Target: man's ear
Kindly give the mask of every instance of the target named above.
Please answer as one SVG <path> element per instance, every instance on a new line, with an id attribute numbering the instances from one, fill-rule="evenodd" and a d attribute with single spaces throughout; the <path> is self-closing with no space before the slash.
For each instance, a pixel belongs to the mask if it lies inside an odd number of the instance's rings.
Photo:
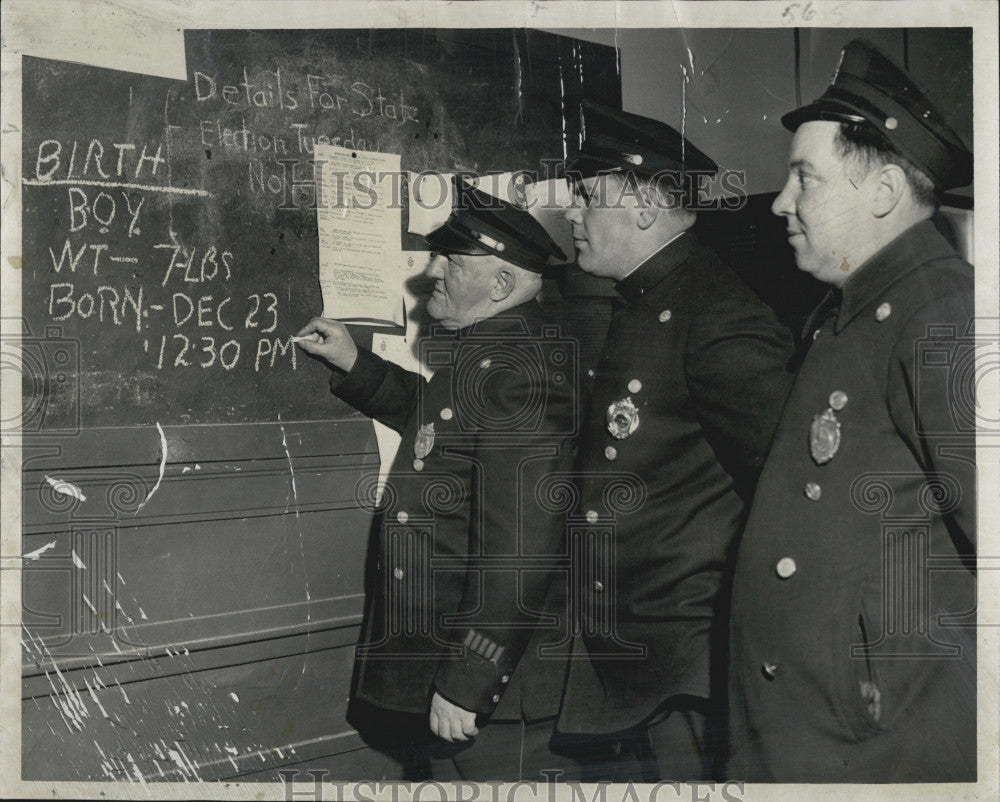
<path id="1" fill-rule="evenodd" d="M 655 223 L 661 210 L 662 200 L 656 188 L 648 185 L 638 187 L 636 195 L 641 202 L 641 207 L 638 211 L 637 219 L 637 224 L 640 229 L 645 231 Z"/>
<path id="2" fill-rule="evenodd" d="M 907 177 L 900 166 L 893 164 L 884 164 L 878 171 L 876 178 L 875 194 L 872 203 L 872 212 L 875 217 L 882 218 L 889 214 L 899 203 L 908 188 Z"/>
<path id="3" fill-rule="evenodd" d="M 513 271 L 507 268 L 500 268 L 495 272 L 490 290 L 490 299 L 495 302 L 499 302 L 508 298 L 514 290 L 516 285 L 516 277 Z"/>

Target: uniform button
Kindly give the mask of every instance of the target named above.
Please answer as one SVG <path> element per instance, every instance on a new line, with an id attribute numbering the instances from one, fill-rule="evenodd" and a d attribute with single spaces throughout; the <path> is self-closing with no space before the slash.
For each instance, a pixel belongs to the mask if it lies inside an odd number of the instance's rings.
<path id="1" fill-rule="evenodd" d="M 640 392 L 642 388 L 642 383 L 638 379 L 634 379 L 629 382 L 627 386 L 629 392 L 634 394 Z"/>
<path id="2" fill-rule="evenodd" d="M 808 482 L 804 488 L 804 492 L 807 498 L 812 501 L 817 501 L 821 498 L 822 492 L 820 485 L 814 482 Z"/>
<path id="3" fill-rule="evenodd" d="M 501 676 L 500 680 L 502 684 L 505 684 L 509 682 L 510 676 L 509 674 L 505 674 Z"/>
<path id="4" fill-rule="evenodd" d="M 587 375 L 589 378 L 593 378 L 595 376 L 595 372 L 592 368 L 587 370 Z"/>
<path id="5" fill-rule="evenodd" d="M 593 584 L 594 590 L 598 592 L 602 592 L 604 588 L 603 583 L 599 580 L 595 580 Z"/>
<path id="6" fill-rule="evenodd" d="M 396 567 L 393 572 L 393 575 L 396 580 L 402 580 L 405 575 L 403 569 Z"/>
<path id="7" fill-rule="evenodd" d="M 489 358 L 484 358 L 479 364 L 480 369 L 486 369 L 490 367 L 492 363 Z"/>
<path id="8" fill-rule="evenodd" d="M 501 242 L 497 242 L 496 245 L 496 250 L 499 252 L 503 252 L 505 249 L 505 243 Z"/>
<path id="9" fill-rule="evenodd" d="M 439 413 L 442 420 L 447 421 L 452 419 L 453 413 L 451 409 L 445 406 Z"/>
<path id="10" fill-rule="evenodd" d="M 875 312 L 875 317 L 878 322 L 882 322 L 888 318 L 891 314 L 892 310 L 891 304 L 887 302 L 882 302 L 877 308 Z"/>
<path id="11" fill-rule="evenodd" d="M 609 446 L 605 448 L 604 455 L 607 460 L 614 460 L 617 456 L 617 450 L 613 446 Z"/>
<path id="12" fill-rule="evenodd" d="M 776 571 L 779 577 L 783 579 L 788 579 L 796 572 L 797 568 L 795 561 L 789 557 L 783 557 L 778 562 L 776 566 Z"/>
<path id="13" fill-rule="evenodd" d="M 598 514 L 595 510 L 590 510 L 586 512 L 586 519 L 588 523 L 593 524 L 597 522 L 598 518 Z"/>
<path id="14" fill-rule="evenodd" d="M 846 405 L 848 401 L 848 396 L 842 391 L 836 390 L 830 394 L 828 401 L 829 405 L 833 410 L 838 411 L 842 410 Z"/>
<path id="15" fill-rule="evenodd" d="M 499 694 L 495 694 L 494 696 L 493 694 L 492 701 L 497 704 L 500 700 L 500 696 Z"/>
<path id="16" fill-rule="evenodd" d="M 413 461 L 413 466 L 414 470 L 418 471 L 422 471 L 424 467 L 424 461 L 418 458 Z"/>
<path id="17" fill-rule="evenodd" d="M 668 322 L 672 318 L 672 313 L 669 309 L 661 311 L 659 315 L 659 322 L 664 323 Z"/>
<path id="18" fill-rule="evenodd" d="M 889 116 L 885 121 L 885 127 L 890 130 L 895 130 L 898 126 L 898 122 L 896 118 Z"/>
<path id="19" fill-rule="evenodd" d="M 407 512 L 403 511 L 399 511 L 397 514 L 397 521 L 401 524 L 407 524 L 409 516 Z"/>
<path id="20" fill-rule="evenodd" d="M 764 662 L 761 668 L 764 675 L 768 680 L 772 680 L 776 677 L 778 668 L 777 665 L 769 662 Z"/>

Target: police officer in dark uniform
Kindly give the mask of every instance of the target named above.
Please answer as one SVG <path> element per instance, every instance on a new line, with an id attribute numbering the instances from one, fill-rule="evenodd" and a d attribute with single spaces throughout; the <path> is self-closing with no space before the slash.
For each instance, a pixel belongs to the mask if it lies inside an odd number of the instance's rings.
<path id="1" fill-rule="evenodd" d="M 541 225 L 525 211 L 459 182 L 456 207 L 445 224 L 426 238 L 436 252 L 425 274 L 436 282 L 427 311 L 442 327 L 423 347 L 423 358 L 435 372 L 429 382 L 354 345 L 343 324 L 317 317 L 301 330 L 302 347 L 337 368 L 330 382 L 335 395 L 401 433 L 402 439 L 385 488 L 377 521 L 377 566 L 356 657 L 354 698 L 391 713 L 377 720 L 374 728 L 427 741 L 425 753 L 434 779 L 546 780 L 539 772 L 566 764 L 548 751 L 566 668 L 565 656 L 540 651 L 547 641 L 558 643 L 565 634 L 565 582 L 553 581 L 558 571 L 565 575 L 564 526 L 535 488 L 562 467 L 574 435 L 575 352 L 544 319 L 537 301 L 542 271 L 550 257 L 565 257 Z"/>
<path id="2" fill-rule="evenodd" d="M 579 505 L 569 525 L 579 629 L 558 729 L 578 735 L 597 779 L 667 781 L 711 778 L 724 711 L 725 582 L 730 550 L 744 520 L 745 505 L 765 455 L 791 379 L 786 367 L 793 352 L 790 334 L 745 284 L 690 230 L 696 215 L 689 210 L 699 174 L 714 174 L 717 165 L 667 124 L 587 102 L 584 107 L 586 138 L 578 155 L 567 163 L 567 174 L 574 183 L 576 202 L 569 211 L 579 266 L 591 274 L 612 278 L 623 301 L 611 322 L 596 372 L 580 439 L 576 465 Z M 602 742 L 619 758 L 600 766 Z"/>
<path id="3" fill-rule="evenodd" d="M 808 326 L 809 347 L 776 433 L 739 548 L 733 594 L 730 695 L 732 753 L 727 774 L 738 780 L 802 782 L 970 781 L 976 779 L 975 529 L 973 268 L 957 255 L 931 222 L 938 191 L 970 183 L 973 157 L 908 74 L 864 40 L 847 44 L 831 84 L 819 99 L 782 117 L 783 124 L 795 133 L 788 162 L 788 179 L 772 210 L 785 218 L 798 265 L 833 288 Z"/>

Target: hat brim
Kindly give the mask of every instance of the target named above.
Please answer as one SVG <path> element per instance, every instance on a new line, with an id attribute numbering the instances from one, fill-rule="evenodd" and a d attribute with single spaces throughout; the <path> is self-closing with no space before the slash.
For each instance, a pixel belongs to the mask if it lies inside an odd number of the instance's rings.
<path id="1" fill-rule="evenodd" d="M 819 120 L 841 122 L 859 122 L 869 119 L 858 110 L 848 105 L 823 99 L 819 99 L 787 113 L 780 118 L 784 127 L 790 131 L 795 132 L 804 122 Z"/>
<path id="2" fill-rule="evenodd" d="M 472 255 L 483 255 L 488 253 L 469 239 L 445 224 L 424 236 L 424 240 L 433 250 L 445 253 L 456 253 Z"/>

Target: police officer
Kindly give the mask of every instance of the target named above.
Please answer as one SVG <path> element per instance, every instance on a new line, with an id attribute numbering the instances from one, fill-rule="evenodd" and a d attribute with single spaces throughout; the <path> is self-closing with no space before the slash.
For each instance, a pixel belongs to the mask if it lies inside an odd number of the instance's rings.
<path id="1" fill-rule="evenodd" d="M 535 487 L 562 464 L 574 429 L 573 347 L 545 325 L 537 298 L 548 257 L 565 257 L 540 224 L 525 211 L 459 182 L 455 209 L 444 225 L 426 237 L 435 253 L 425 274 L 435 282 L 426 310 L 443 327 L 423 348 L 424 359 L 436 371 L 429 382 L 356 346 L 341 323 L 316 317 L 299 332 L 304 350 L 328 361 L 336 369 L 330 384 L 336 396 L 401 433 L 401 444 L 389 475 L 377 521 L 377 567 L 357 651 L 353 697 L 392 714 L 373 721 L 373 730 L 390 728 L 404 738 L 431 736 L 426 752 L 434 779 L 546 780 L 539 772 L 565 762 L 548 751 L 566 666 L 565 658 L 540 652 L 546 641 L 558 642 L 565 631 L 565 586 L 552 581 L 564 552 L 564 528 L 536 496 Z"/>
<path id="2" fill-rule="evenodd" d="M 781 118 L 794 133 L 785 186 L 771 208 L 785 219 L 798 266 L 832 287 L 807 329 L 811 340 L 760 479 L 738 555 L 733 595 L 730 696 L 732 752 L 728 773 L 738 780 L 852 782 L 975 780 L 976 772 L 975 577 L 974 573 L 975 497 L 973 369 L 973 268 L 956 254 L 931 222 L 939 191 L 970 183 L 972 155 L 905 71 L 864 40 L 846 45 L 832 82 L 819 99 Z"/>
<path id="3" fill-rule="evenodd" d="M 691 232 L 699 175 L 716 173 L 716 164 L 667 124 L 587 102 L 584 107 L 586 139 L 566 170 L 575 187 L 576 204 L 568 211 L 579 266 L 588 273 L 613 279 L 624 304 L 614 313 L 600 358 L 578 446 L 577 474 L 579 509 L 569 528 L 580 626 L 558 728 L 580 736 L 596 779 L 659 781 L 708 779 L 712 774 L 725 710 L 719 690 L 724 687 L 725 602 L 724 583 L 728 553 L 743 522 L 745 504 L 763 460 L 790 382 L 791 337 L 766 306 Z M 601 765 L 601 743 L 616 757 Z"/>

